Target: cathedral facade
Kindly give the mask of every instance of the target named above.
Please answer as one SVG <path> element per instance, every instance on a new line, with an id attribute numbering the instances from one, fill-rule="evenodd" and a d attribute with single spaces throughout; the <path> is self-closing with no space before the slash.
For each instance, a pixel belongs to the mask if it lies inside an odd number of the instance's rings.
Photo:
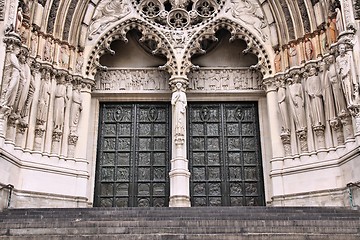
<path id="1" fill-rule="evenodd" d="M 24 0 L 16 1 L 2 0 L 0 6 L 0 90 L 0 208 L 45 207 L 168 207 L 214 206 L 353 206 L 360 203 L 360 97 L 359 93 L 360 57 L 360 0 L 168 0 L 85 0 Z"/>

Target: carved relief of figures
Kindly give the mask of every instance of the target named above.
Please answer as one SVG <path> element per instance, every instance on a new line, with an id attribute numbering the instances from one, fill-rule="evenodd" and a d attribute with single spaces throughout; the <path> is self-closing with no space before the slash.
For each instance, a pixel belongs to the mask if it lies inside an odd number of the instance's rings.
<path id="1" fill-rule="evenodd" d="M 266 27 L 267 25 L 263 14 L 259 5 L 253 1 L 245 0 L 231 0 L 232 5 L 231 12 L 233 17 L 238 19 L 253 27 L 258 33 L 262 38 L 264 41 L 267 37 L 262 33 L 262 29 Z"/>
<path id="2" fill-rule="evenodd" d="M 2 92 L 3 97 L 1 105 L 3 107 L 10 110 L 13 109 L 13 105 L 14 105 L 19 84 L 20 79 L 21 69 L 18 57 L 18 55 L 20 52 L 20 47 L 13 45 L 9 46 L 9 51 L 7 55 L 5 64 L 4 73 L 3 94 Z"/>
<path id="3" fill-rule="evenodd" d="M 67 90 L 67 86 L 66 88 L 64 77 L 60 77 L 59 83 L 57 84 L 55 92 L 54 111 L 53 117 L 54 125 L 54 132 L 61 132 L 63 131 L 64 119 L 66 103 L 67 99 L 68 101 Z"/>
<path id="4" fill-rule="evenodd" d="M 281 52 L 278 50 L 276 50 L 274 60 L 275 73 L 281 72 L 282 70 Z"/>
<path id="5" fill-rule="evenodd" d="M 124 17 L 130 13 L 130 8 L 126 2 L 125 1 L 127 0 L 107 0 L 105 1 L 101 1 L 98 5 L 93 16 L 92 22 L 89 28 L 89 36 L 99 34 L 107 28 L 111 23 L 116 21 Z"/>
<path id="6" fill-rule="evenodd" d="M 346 47 L 345 44 L 340 44 L 338 48 L 339 54 L 339 55 L 336 59 L 336 67 L 337 71 L 342 83 L 342 87 L 345 94 L 345 98 L 348 106 L 350 106 L 354 104 L 355 99 L 354 94 L 356 97 L 356 101 L 358 97 L 358 84 L 355 77 L 354 68 L 354 64 L 353 59 L 350 53 L 346 51 Z"/>
<path id="7" fill-rule="evenodd" d="M 294 42 L 293 42 L 289 45 L 288 50 L 288 55 L 289 63 L 290 67 L 298 66 L 299 64 L 297 49 L 297 48 Z"/>
<path id="8" fill-rule="evenodd" d="M 309 38 L 305 38 L 304 46 L 305 54 L 305 60 L 308 61 L 313 59 L 314 55 L 314 50 L 312 42 Z"/>
<path id="9" fill-rule="evenodd" d="M 333 94 L 335 106 L 336 111 L 337 115 L 344 114 L 347 112 L 346 102 L 345 99 L 340 79 L 336 70 L 335 63 L 335 57 L 331 54 L 326 60 L 328 65 L 327 76 L 330 82 Z"/>
<path id="10" fill-rule="evenodd" d="M 70 124 L 70 134 L 73 135 L 77 135 L 77 131 L 81 113 L 82 109 L 82 101 L 81 90 L 81 86 L 79 83 L 73 91 L 72 98 L 71 110 L 70 117 L 71 117 Z"/>
<path id="11" fill-rule="evenodd" d="M 312 123 L 313 126 L 324 126 L 325 124 L 324 111 L 323 107 L 322 92 L 321 80 L 319 76 L 317 74 L 317 70 L 313 65 L 309 70 L 309 75 L 306 80 L 306 92 L 309 96 L 310 100 L 310 107 Z"/>
<path id="12" fill-rule="evenodd" d="M 186 121 L 185 117 L 187 104 L 187 100 L 186 95 L 182 88 L 182 83 L 176 83 L 176 90 L 177 91 L 172 94 L 171 104 L 174 106 L 173 111 L 175 122 L 175 135 L 179 137 L 184 136 L 185 134 L 185 129 Z"/>
<path id="13" fill-rule="evenodd" d="M 51 85 L 50 78 L 51 80 L 51 75 L 49 71 L 45 71 L 44 77 L 43 78 L 41 82 L 39 96 L 37 112 L 36 121 L 37 119 L 37 124 L 41 125 L 45 123 L 47 119 L 48 110 L 48 106 L 50 97 L 51 89 Z"/>
<path id="14" fill-rule="evenodd" d="M 295 123 L 295 127 L 297 131 L 301 131 L 305 130 L 307 125 L 306 122 L 305 107 L 305 102 L 303 88 L 301 82 L 300 76 L 297 74 L 292 78 L 288 78 L 289 88 L 290 103 L 292 114 L 291 114 L 293 119 Z"/>

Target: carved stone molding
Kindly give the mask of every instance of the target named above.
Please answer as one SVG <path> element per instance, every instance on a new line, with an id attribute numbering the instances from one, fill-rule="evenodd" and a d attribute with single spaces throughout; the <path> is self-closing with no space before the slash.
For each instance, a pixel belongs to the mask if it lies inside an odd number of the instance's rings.
<path id="1" fill-rule="evenodd" d="M 299 130 L 296 132 L 299 139 L 300 145 L 300 149 L 302 153 L 307 152 L 308 152 L 307 134 L 307 130 L 305 129 L 301 130 Z"/>
<path id="2" fill-rule="evenodd" d="M 319 125 L 321 126 L 315 126 L 314 125 L 313 130 L 315 133 L 316 139 L 318 146 L 319 149 L 324 149 L 326 147 L 325 142 L 325 126 Z"/>
<path id="3" fill-rule="evenodd" d="M 291 143 L 291 137 L 289 132 L 284 132 L 280 135 L 284 148 L 285 152 L 285 156 L 288 156 L 292 154 Z"/>
<path id="4" fill-rule="evenodd" d="M 335 120 L 331 120 L 330 123 L 331 126 L 334 130 L 336 134 L 337 142 L 338 145 L 343 145 L 345 140 L 344 139 L 343 127 L 340 120 L 338 119 L 333 119 Z"/>

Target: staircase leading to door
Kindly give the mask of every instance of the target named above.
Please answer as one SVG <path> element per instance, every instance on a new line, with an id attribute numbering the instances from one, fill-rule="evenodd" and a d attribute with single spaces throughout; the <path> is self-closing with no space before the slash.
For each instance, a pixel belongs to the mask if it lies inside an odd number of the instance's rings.
<path id="1" fill-rule="evenodd" d="M 129 240 L 235 240 L 247 239 L 256 240 L 260 239 L 283 240 L 360 240 L 360 211 L 342 208 L 278 207 L 198 207 L 196 208 L 98 208 L 76 209 L 9 209 L 0 213 L 0 239 L 32 239 L 36 240 L 81 239 L 101 239 L 110 240 L 114 239 Z"/>

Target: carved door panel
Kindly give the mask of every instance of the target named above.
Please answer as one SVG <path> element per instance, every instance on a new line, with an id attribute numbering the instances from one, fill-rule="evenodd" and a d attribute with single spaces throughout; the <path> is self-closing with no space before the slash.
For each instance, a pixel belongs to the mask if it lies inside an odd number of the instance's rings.
<path id="1" fill-rule="evenodd" d="M 192 206 L 241 206 L 264 205 L 264 194 L 261 161 L 257 107 L 257 103 L 247 102 L 242 103 L 230 103 L 208 104 L 194 103 L 189 105 L 189 164 L 191 175 L 190 189 Z"/>
<path id="2" fill-rule="evenodd" d="M 157 207 L 168 206 L 169 196 L 169 181 L 168 174 L 169 170 L 170 138 L 171 135 L 169 117 L 170 117 L 170 106 L 165 104 L 122 104 L 106 103 L 101 105 L 100 110 L 100 121 L 97 160 L 96 181 L 94 202 L 94 206 L 107 207 Z"/>

